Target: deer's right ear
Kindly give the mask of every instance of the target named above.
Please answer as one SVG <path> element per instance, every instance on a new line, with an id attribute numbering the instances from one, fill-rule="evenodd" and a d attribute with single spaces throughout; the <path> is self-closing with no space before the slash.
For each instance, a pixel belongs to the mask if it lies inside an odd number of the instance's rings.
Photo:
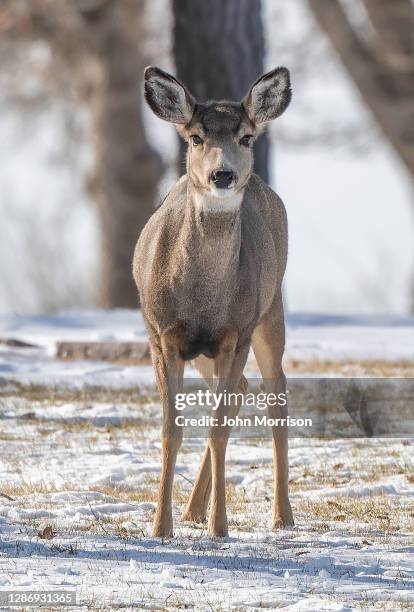
<path id="1" fill-rule="evenodd" d="M 189 123 L 192 117 L 195 105 L 195 100 L 185 87 L 176 78 L 156 67 L 146 67 L 144 74 L 144 92 L 145 98 L 150 107 L 155 114 L 162 119 L 177 124 L 185 124 Z"/>

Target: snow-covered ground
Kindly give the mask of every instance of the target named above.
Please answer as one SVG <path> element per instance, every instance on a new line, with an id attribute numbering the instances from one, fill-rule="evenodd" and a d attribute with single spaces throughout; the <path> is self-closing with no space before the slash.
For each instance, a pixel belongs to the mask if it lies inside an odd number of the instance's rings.
<path id="1" fill-rule="evenodd" d="M 0 385 L 13 381 L 25 386 L 52 386 L 70 389 L 80 389 L 103 386 L 116 389 L 141 388 L 155 383 L 151 366 L 136 366 L 87 361 L 59 361 L 54 358 L 57 341 L 146 341 L 146 333 L 141 315 L 138 311 L 130 310 L 109 311 L 73 311 L 56 315 L 22 316 L 6 315 L 0 316 L 0 340 L 13 339 L 33 344 L 35 348 L 18 348 L 0 344 Z M 349 317 L 291 314 L 287 319 L 287 338 L 286 361 L 315 362 L 335 362 L 344 365 L 362 360 L 377 362 L 399 362 L 412 363 L 414 359 L 414 319 L 406 317 Z M 248 375 L 257 377 L 257 370 L 252 358 L 248 365 Z"/>
<path id="2" fill-rule="evenodd" d="M 205 526 L 182 523 L 179 518 L 193 481 L 204 442 L 187 439 L 178 458 L 174 506 L 175 538 L 163 542 L 150 537 L 160 466 L 160 407 L 140 396 L 124 403 L 30 401 L 23 398 L 9 399 L 0 417 L 1 435 L 0 491 L 13 499 L 0 498 L 0 589 L 76 589 L 78 602 L 96 609 L 118 604 L 136 609 L 171 609 L 186 607 L 207 610 L 278 608 L 289 610 L 412 609 L 414 605 L 414 523 L 413 446 L 409 441 L 349 440 L 292 440 L 290 450 L 291 497 L 297 522 L 294 528 L 273 533 L 269 527 L 272 488 L 270 439 L 248 443 L 234 439 L 229 447 L 227 464 L 230 537 L 216 542 L 207 537 Z"/>
<path id="3" fill-rule="evenodd" d="M 232 438 L 227 461 L 229 539 L 210 540 L 204 526 L 180 522 L 180 515 L 190 491 L 205 441 L 186 437 L 177 462 L 174 501 L 175 538 L 164 542 L 150 537 L 160 469 L 160 430 L 161 408 L 155 394 L 152 367 L 82 361 L 58 361 L 54 356 L 57 340 L 146 340 L 138 311 L 90 312 L 38 317 L 0 317 L 0 339 L 12 338 L 35 344 L 33 349 L 0 344 L 0 589 L 76 589 L 79 607 L 149 609 L 250 610 L 260 608 L 312 611 L 365 609 L 406 610 L 414 608 L 414 440 L 294 438 L 290 444 L 290 488 L 296 523 L 295 528 L 273 532 L 269 529 L 272 491 L 272 455 L 270 439 Z M 328 360 L 387 360 L 391 364 L 412 358 L 414 323 L 411 319 L 290 316 L 288 320 L 287 361 L 295 359 L 315 364 Z"/>

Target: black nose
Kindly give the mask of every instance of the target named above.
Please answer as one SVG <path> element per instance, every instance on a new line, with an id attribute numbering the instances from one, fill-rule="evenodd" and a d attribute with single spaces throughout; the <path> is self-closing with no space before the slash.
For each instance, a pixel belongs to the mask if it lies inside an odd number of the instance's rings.
<path id="1" fill-rule="evenodd" d="M 220 189 L 224 189 L 229 187 L 231 183 L 235 180 L 235 176 L 234 172 L 230 171 L 213 171 L 211 175 L 211 179 L 215 186 Z"/>

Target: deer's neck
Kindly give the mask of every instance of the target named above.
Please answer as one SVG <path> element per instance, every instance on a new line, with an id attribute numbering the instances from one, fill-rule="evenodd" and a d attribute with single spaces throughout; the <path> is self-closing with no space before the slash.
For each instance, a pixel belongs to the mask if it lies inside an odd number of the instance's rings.
<path id="1" fill-rule="evenodd" d="M 189 260 L 200 264 L 210 277 L 223 278 L 235 272 L 239 263 L 241 240 L 241 205 L 243 194 L 235 194 L 226 198 L 216 198 L 209 195 L 205 196 L 194 190 L 189 185 L 187 197 L 187 201 L 183 232 L 182 251 Z"/>

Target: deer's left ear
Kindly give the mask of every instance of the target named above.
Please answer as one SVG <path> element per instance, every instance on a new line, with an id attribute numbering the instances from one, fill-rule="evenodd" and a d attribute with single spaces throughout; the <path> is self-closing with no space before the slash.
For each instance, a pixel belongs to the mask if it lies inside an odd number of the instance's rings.
<path id="1" fill-rule="evenodd" d="M 279 67 L 261 76 L 251 87 L 249 91 L 242 101 L 242 104 L 252 122 L 257 125 L 267 122 L 276 118 L 284 112 L 289 104 L 292 96 L 289 70 L 283 67 Z"/>

